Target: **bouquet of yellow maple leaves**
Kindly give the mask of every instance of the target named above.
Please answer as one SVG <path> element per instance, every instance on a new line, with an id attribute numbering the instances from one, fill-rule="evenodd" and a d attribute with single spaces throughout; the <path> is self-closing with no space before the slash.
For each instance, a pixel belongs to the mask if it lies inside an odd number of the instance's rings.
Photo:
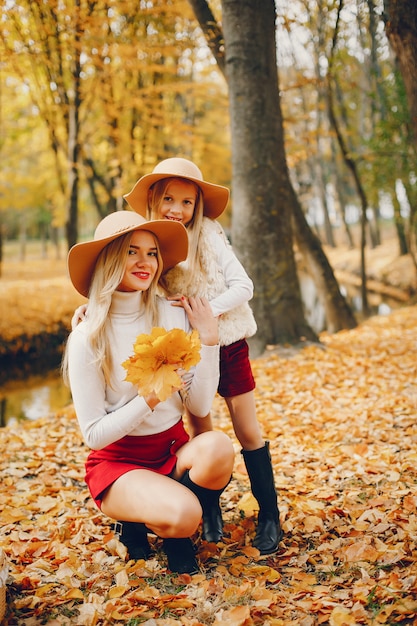
<path id="1" fill-rule="evenodd" d="M 177 370 L 188 370 L 199 362 L 201 345 L 198 333 L 195 329 L 190 333 L 177 328 L 167 331 L 163 328 L 155 327 L 150 334 L 141 334 L 137 337 L 133 347 L 135 353 L 121 364 L 127 371 L 126 380 L 132 383 L 138 387 L 138 393 L 144 396 L 154 393 L 160 401 L 164 401 L 176 390 L 182 388 L 182 380 Z"/>

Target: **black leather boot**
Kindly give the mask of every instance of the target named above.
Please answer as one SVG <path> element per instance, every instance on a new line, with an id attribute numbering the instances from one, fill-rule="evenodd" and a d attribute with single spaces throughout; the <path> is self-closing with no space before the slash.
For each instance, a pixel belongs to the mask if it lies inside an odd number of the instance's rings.
<path id="1" fill-rule="evenodd" d="M 114 525 L 114 530 L 119 539 L 127 548 L 130 559 L 138 560 L 143 559 L 149 559 L 151 554 L 151 549 L 147 535 L 148 530 L 144 523 L 126 522 L 116 522 Z"/>
<path id="2" fill-rule="evenodd" d="M 200 486 L 194 483 L 190 478 L 188 469 L 179 482 L 184 485 L 196 495 L 201 505 L 203 512 L 203 531 L 202 536 L 205 541 L 216 543 L 221 540 L 223 533 L 223 522 L 219 499 L 227 485 L 223 489 L 217 490 L 211 490 Z"/>
<path id="3" fill-rule="evenodd" d="M 280 525 L 279 512 L 277 501 L 277 495 L 275 487 L 273 471 L 269 449 L 269 441 L 262 448 L 251 451 L 241 450 L 250 481 L 252 492 L 259 505 L 258 521 L 256 533 L 253 545 L 259 550 L 261 554 L 271 554 L 277 551 L 279 543 L 283 535 Z"/>
<path id="4" fill-rule="evenodd" d="M 191 539 L 187 538 L 165 538 L 163 541 L 163 548 L 167 556 L 169 569 L 173 572 L 181 574 L 186 573 L 191 574 L 195 574 L 199 572 L 199 568 L 195 556 L 195 551 Z"/>

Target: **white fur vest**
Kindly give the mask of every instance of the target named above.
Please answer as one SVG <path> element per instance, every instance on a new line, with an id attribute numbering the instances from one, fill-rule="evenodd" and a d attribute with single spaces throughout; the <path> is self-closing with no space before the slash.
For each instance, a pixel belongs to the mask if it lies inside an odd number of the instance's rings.
<path id="1" fill-rule="evenodd" d="M 190 279 L 190 269 L 186 261 L 179 264 L 165 275 L 165 284 L 170 294 L 183 293 L 188 296 L 200 296 L 207 297 L 209 301 L 226 291 L 227 287 L 222 269 L 219 265 L 216 254 L 216 247 L 213 243 L 213 237 L 222 237 L 226 246 L 230 245 L 220 224 L 208 218 L 204 218 L 200 240 L 200 259 L 204 274 L 200 273 Z M 246 302 L 218 316 L 219 330 L 219 341 L 221 346 L 229 345 L 239 340 L 253 336 L 257 329 L 255 318 L 249 304 Z"/>

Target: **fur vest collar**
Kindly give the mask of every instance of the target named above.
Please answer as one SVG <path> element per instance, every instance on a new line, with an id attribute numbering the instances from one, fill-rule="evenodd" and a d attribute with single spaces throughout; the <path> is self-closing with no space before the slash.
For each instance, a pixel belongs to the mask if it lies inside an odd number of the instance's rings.
<path id="1" fill-rule="evenodd" d="M 205 297 L 210 301 L 227 290 L 223 271 L 218 262 L 216 252 L 216 246 L 211 244 L 213 237 L 221 237 L 225 239 L 225 246 L 229 244 L 220 223 L 204 217 L 200 239 L 200 260 L 203 270 L 195 276 L 191 276 L 191 271 L 186 261 L 179 264 L 167 273 L 165 277 L 165 283 L 169 293 L 184 293 L 188 296 L 200 296 Z M 253 313 L 248 303 L 246 302 L 219 316 L 218 320 L 219 326 L 219 338 L 221 346 L 228 345 L 242 339 L 253 336 L 256 332 L 257 328 Z"/>

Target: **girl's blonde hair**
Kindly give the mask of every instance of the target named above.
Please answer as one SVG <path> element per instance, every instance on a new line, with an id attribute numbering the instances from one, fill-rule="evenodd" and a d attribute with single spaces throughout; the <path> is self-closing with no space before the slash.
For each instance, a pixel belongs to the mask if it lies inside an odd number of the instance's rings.
<path id="1" fill-rule="evenodd" d="M 88 339 L 94 355 L 94 361 L 102 371 L 106 384 L 112 386 L 112 377 L 113 365 L 111 357 L 111 341 L 117 341 L 117 337 L 112 337 L 111 317 L 109 315 L 113 294 L 122 281 L 126 266 L 132 232 L 115 239 L 106 246 L 98 256 L 89 291 L 88 312 L 87 320 L 88 328 Z M 155 237 L 157 252 L 158 268 L 155 276 L 148 290 L 144 291 L 142 299 L 145 307 L 145 316 L 150 330 L 154 326 L 159 326 L 158 314 L 157 289 L 163 266 L 162 258 L 160 254 L 158 242 Z M 65 349 L 62 368 L 64 379 L 68 384 L 68 349 Z"/>
<path id="2" fill-rule="evenodd" d="M 161 219 L 160 208 L 167 191 L 169 184 L 174 180 L 179 180 L 187 182 L 195 188 L 197 193 L 193 215 L 189 223 L 185 225 L 187 229 L 189 243 L 189 247 L 187 259 L 187 267 L 185 283 L 183 290 L 187 294 L 187 287 L 192 284 L 197 276 L 207 275 L 202 265 L 200 255 L 200 239 L 203 221 L 203 213 L 204 207 L 202 191 L 196 183 L 185 178 L 177 177 L 172 177 L 159 180 L 153 184 L 148 193 L 148 197 L 147 218 L 150 220 Z M 164 287 L 163 276 L 161 282 Z"/>

